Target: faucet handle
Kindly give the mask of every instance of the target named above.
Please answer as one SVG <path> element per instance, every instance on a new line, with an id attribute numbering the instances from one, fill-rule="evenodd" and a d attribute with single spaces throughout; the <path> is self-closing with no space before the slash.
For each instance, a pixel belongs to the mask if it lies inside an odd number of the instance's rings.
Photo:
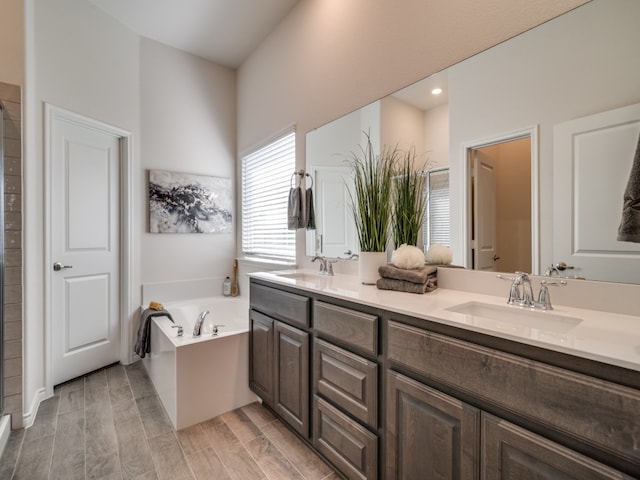
<path id="1" fill-rule="evenodd" d="M 518 271 L 515 276 L 507 276 L 500 274 L 496 275 L 497 278 L 513 282 L 511 284 L 509 296 L 507 303 L 510 305 L 519 305 L 522 301 L 520 293 L 520 287 L 522 278 Z"/>
<path id="2" fill-rule="evenodd" d="M 172 325 L 171 328 L 177 328 L 177 336 L 179 337 L 183 336 L 183 331 L 184 333 L 183 327 L 180 325 Z"/>
<path id="3" fill-rule="evenodd" d="M 213 324 L 212 336 L 216 336 L 218 335 L 218 331 L 219 327 L 225 327 L 225 325 L 221 324 L 215 324 L 214 326 Z"/>
<path id="4" fill-rule="evenodd" d="M 567 285 L 567 282 L 563 280 L 561 281 L 552 281 L 542 280 L 541 283 L 538 299 L 536 306 L 543 310 L 552 310 L 553 308 L 551 303 L 549 291 L 547 286 L 563 286 Z"/>
<path id="5" fill-rule="evenodd" d="M 333 266 L 333 264 L 337 263 L 339 261 L 336 259 L 332 260 L 327 260 L 327 265 L 328 263 L 326 274 L 330 276 L 334 275 Z"/>

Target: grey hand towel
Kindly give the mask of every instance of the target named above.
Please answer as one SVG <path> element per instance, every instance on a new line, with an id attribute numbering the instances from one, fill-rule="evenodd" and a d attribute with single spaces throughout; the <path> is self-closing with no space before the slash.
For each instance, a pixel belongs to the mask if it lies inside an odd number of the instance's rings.
<path id="1" fill-rule="evenodd" d="M 300 187 L 295 187 L 290 189 L 288 201 L 288 230 L 296 230 L 301 225 L 299 225 L 302 215 L 302 208 L 301 195 L 302 193 Z"/>
<path id="2" fill-rule="evenodd" d="M 306 197 L 305 201 L 306 211 L 306 230 L 316 230 L 315 217 L 314 202 L 313 197 L 313 193 L 311 188 L 306 188 Z"/>
<path id="3" fill-rule="evenodd" d="M 377 280 L 376 285 L 378 289 L 398 291 L 410 293 L 421 294 L 433 291 L 437 289 L 437 279 L 434 277 L 428 279 L 425 283 L 421 284 L 401 280 L 386 278 L 381 278 Z"/>
<path id="4" fill-rule="evenodd" d="M 639 137 L 629 179 L 626 188 L 624 195 L 622 218 L 618 231 L 617 240 L 631 242 L 640 243 L 640 137 Z"/>
<path id="5" fill-rule="evenodd" d="M 133 350 L 140 358 L 144 358 L 148 352 L 150 354 L 150 340 L 151 318 L 158 316 L 165 316 L 175 323 L 172 318 L 170 313 L 165 310 L 153 310 L 148 308 L 143 310 L 140 317 L 140 323 L 137 335 L 137 340 Z"/>
<path id="6" fill-rule="evenodd" d="M 405 281 L 417 284 L 425 284 L 430 277 L 435 277 L 437 274 L 437 266 L 426 266 L 415 269 L 402 269 L 389 264 L 378 267 L 380 276 L 384 278 Z"/>

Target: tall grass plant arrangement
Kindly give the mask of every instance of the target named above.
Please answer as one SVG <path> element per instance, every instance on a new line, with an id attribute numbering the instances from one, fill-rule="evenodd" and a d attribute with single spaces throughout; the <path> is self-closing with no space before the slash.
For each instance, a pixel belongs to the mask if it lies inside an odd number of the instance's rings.
<path id="1" fill-rule="evenodd" d="M 385 148 L 378 157 L 374 151 L 369 133 L 366 135 L 366 146 L 360 145 L 358 152 L 351 152 L 351 165 L 353 173 L 354 185 L 353 191 L 349 190 L 351 205 L 361 252 L 385 252 L 391 231 L 391 222 L 393 210 L 393 186 L 394 166 L 400 155 L 397 148 L 391 149 Z"/>
<path id="2" fill-rule="evenodd" d="M 411 148 L 403 155 L 397 167 L 393 184 L 393 212 L 392 216 L 394 245 L 396 249 L 403 244 L 417 246 L 420 232 L 423 222 L 426 205 L 426 198 L 424 194 L 425 176 L 420 174 L 416 167 L 416 158 L 415 149 Z"/>

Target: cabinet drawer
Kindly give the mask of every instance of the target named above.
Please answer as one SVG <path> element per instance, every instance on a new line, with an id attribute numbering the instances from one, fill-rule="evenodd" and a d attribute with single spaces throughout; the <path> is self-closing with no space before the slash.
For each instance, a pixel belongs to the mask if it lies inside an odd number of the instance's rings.
<path id="1" fill-rule="evenodd" d="M 377 478 L 378 437 L 315 395 L 314 400 L 314 447 L 329 460 L 349 479 L 364 479 L 373 480 Z"/>
<path id="2" fill-rule="evenodd" d="M 388 358 L 392 364 L 404 367 L 464 393 L 485 403 L 494 405 L 540 424 L 547 430 L 552 430 L 597 447 L 607 454 L 640 469 L 640 444 L 629 439 L 640 438 L 640 392 L 636 390 L 539 362 L 519 357 L 396 322 L 390 321 L 388 325 Z"/>
<path id="3" fill-rule="evenodd" d="M 376 316 L 337 306 L 320 301 L 314 302 L 314 327 L 316 331 L 329 337 L 340 343 L 372 355 L 377 355 L 378 337 L 378 317 Z"/>
<path id="4" fill-rule="evenodd" d="M 313 379 L 314 390 L 363 422 L 374 428 L 378 427 L 377 411 L 378 368 L 377 364 L 319 339 L 314 339 Z"/>
<path id="5" fill-rule="evenodd" d="M 282 291 L 277 289 L 257 284 L 251 284 L 250 293 L 250 303 L 252 308 L 271 315 L 277 318 L 296 325 L 304 327 L 309 327 L 309 309 L 310 299 L 304 296 Z"/>

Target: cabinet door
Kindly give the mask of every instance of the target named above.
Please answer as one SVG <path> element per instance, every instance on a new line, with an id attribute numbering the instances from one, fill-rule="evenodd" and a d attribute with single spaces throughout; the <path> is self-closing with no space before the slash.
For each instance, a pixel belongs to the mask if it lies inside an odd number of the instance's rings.
<path id="1" fill-rule="evenodd" d="M 386 479 L 420 480 L 428 478 L 433 479 L 478 479 L 479 473 L 480 410 L 445 394 L 390 370 L 387 375 L 387 456 Z"/>
<path id="2" fill-rule="evenodd" d="M 632 478 L 586 457 L 506 421 L 482 412 L 482 480 L 512 479 L 525 480 L 594 480 L 615 479 L 619 480 Z"/>
<path id="3" fill-rule="evenodd" d="M 275 375 L 274 407 L 277 413 L 299 433 L 305 437 L 309 438 L 309 334 L 305 332 L 280 322 L 276 321 L 274 329 L 275 334 L 274 349 Z"/>
<path id="4" fill-rule="evenodd" d="M 250 309 L 250 327 L 249 338 L 250 348 L 249 352 L 250 356 L 250 361 L 249 382 L 251 390 L 255 392 L 266 404 L 273 406 L 274 376 L 273 349 L 273 341 L 274 337 L 273 332 L 274 320 L 267 316 Z"/>

